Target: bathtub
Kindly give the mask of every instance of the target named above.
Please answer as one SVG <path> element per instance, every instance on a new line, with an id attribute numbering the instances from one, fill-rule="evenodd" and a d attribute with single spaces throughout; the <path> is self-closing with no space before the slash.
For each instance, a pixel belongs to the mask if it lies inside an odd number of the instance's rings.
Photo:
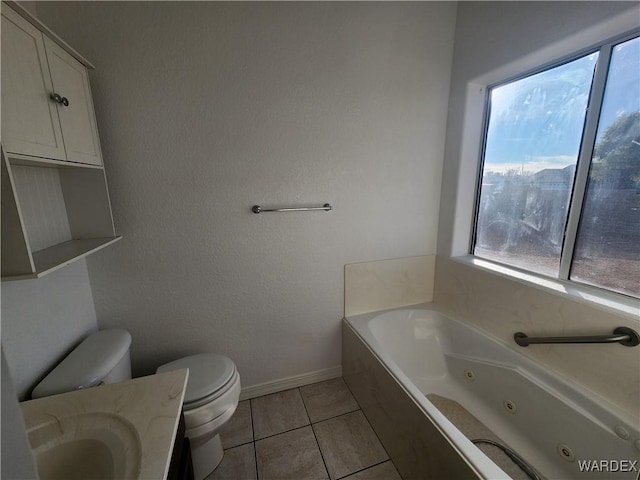
<path id="1" fill-rule="evenodd" d="M 507 469 L 502 458 L 500 468 L 485 452 L 494 447 L 479 448 L 455 426 L 473 417 L 534 468 L 542 479 L 606 479 L 635 480 L 640 469 L 640 436 L 639 419 L 631 417 L 606 401 L 561 378 L 516 350 L 521 347 L 507 346 L 471 325 L 446 316 L 431 304 L 347 317 L 343 323 L 343 376 L 404 479 L 446 479 L 479 478 L 492 479 L 529 478 L 507 458 Z M 439 404 L 441 398 L 455 407 L 465 420 L 453 418 Z M 620 348 L 615 345 L 598 348 Z"/>

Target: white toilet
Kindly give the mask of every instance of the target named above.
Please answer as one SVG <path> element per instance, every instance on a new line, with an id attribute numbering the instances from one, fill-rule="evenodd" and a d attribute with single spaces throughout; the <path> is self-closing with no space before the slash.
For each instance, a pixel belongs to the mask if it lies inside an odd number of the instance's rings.
<path id="1" fill-rule="evenodd" d="M 186 430 L 185 436 L 189 438 L 191 449 L 195 480 L 202 480 L 212 472 L 222 460 L 223 451 L 219 434 L 220 428 L 231 418 L 237 407 L 241 388 L 239 374 L 233 362 L 225 356 L 214 354 L 198 354 L 179 359 L 159 367 L 157 373 L 186 368 L 190 370 L 183 406 Z"/>
<path id="2" fill-rule="evenodd" d="M 221 355 L 211 354 L 199 354 L 180 359 L 157 368 L 158 373 L 185 368 L 189 368 L 189 375 L 183 408 L 185 418 L 186 434 L 190 441 L 195 480 L 202 480 L 214 470 L 222 459 L 223 451 L 218 431 L 232 416 L 238 404 L 240 391 L 240 378 L 234 363 L 228 358 Z M 32 393 L 32 399 L 92 387 L 106 383 L 114 383 L 131 379 L 130 356 L 131 335 L 125 330 L 113 329 L 100 331 L 91 334 L 79 345 L 48 375 L 36 386 Z"/>

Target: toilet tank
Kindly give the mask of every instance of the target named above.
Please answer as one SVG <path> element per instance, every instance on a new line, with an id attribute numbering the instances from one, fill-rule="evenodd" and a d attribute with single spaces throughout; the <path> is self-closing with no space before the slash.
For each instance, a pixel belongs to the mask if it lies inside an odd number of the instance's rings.
<path id="1" fill-rule="evenodd" d="M 110 329 L 96 332 L 90 335 L 83 341 L 35 387 L 32 393 L 32 398 L 38 398 L 95 386 L 105 383 L 114 383 L 131 379 L 130 355 L 131 335 L 127 331 L 120 329 Z"/>

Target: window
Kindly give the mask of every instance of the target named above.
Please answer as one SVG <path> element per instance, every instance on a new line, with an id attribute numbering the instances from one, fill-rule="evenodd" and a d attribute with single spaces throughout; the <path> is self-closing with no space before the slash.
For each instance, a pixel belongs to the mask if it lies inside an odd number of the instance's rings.
<path id="1" fill-rule="evenodd" d="M 640 37 L 606 44 L 597 50 L 537 73 L 489 88 L 481 175 L 472 252 L 476 256 L 556 278 L 584 283 L 640 298 Z"/>

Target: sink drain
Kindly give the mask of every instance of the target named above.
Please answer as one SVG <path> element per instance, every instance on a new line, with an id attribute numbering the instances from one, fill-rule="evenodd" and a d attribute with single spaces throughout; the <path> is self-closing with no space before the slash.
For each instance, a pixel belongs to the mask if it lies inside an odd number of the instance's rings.
<path id="1" fill-rule="evenodd" d="M 474 381 L 475 380 L 475 376 L 474 372 L 470 370 L 466 370 L 465 373 L 465 378 L 470 381 Z"/>

